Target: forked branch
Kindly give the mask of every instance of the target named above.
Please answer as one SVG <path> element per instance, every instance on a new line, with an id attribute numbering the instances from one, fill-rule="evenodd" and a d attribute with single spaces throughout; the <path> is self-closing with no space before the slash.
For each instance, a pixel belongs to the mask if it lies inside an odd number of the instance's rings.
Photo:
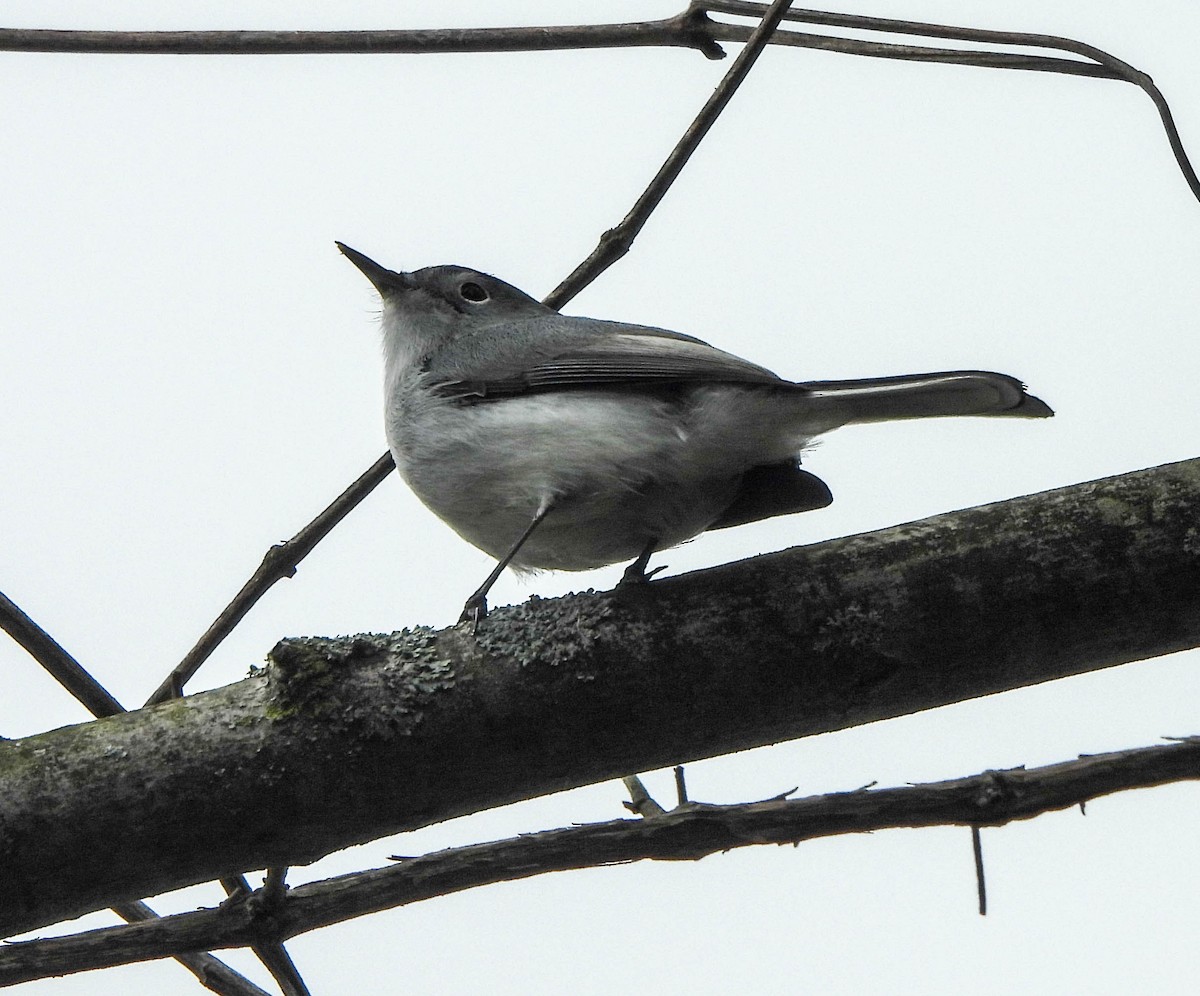
<path id="1" fill-rule="evenodd" d="M 469 889 L 553 872 L 649 860 L 694 860 L 736 848 L 765 844 L 796 844 L 819 837 L 891 829 L 954 825 L 971 827 L 996 826 L 1079 805 L 1114 792 L 1200 778 L 1200 736 L 1164 745 L 1095 755 L 1040 768 L 993 771 L 944 782 L 733 805 L 687 803 L 661 815 L 545 831 L 506 840 L 439 851 L 385 867 L 298 886 L 281 901 L 264 904 L 258 893 L 241 903 L 177 915 L 142 924 L 101 929 L 64 937 L 16 943 L 0 948 L 0 985 L 206 950 L 276 943 L 319 927 Z"/>

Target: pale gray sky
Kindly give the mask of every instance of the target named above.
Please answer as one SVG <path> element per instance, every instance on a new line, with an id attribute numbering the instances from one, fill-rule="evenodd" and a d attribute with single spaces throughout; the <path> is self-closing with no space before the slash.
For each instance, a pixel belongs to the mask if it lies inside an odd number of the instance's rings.
<path id="1" fill-rule="evenodd" d="M 285 57 L 0 55 L 3 326 L 0 585 L 128 706 L 142 702 L 253 570 L 267 546 L 294 533 L 383 451 L 375 295 L 332 245 L 338 238 L 399 269 L 453 261 L 491 271 L 538 296 L 550 290 L 626 211 L 728 66 L 679 49 L 510 55 Z M 1083 78 L 887 62 L 770 48 L 629 255 L 564 310 L 684 330 L 799 380 L 985 367 L 1017 375 L 1059 412 L 1050 422 L 964 420 L 851 429 L 828 437 L 806 463 L 836 494 L 830 509 L 708 535 L 656 559 L 674 573 L 1196 455 L 1200 210 L 1174 164 L 1152 103 L 1131 85 Z M 1105 994 L 1194 991 L 1197 787 L 1187 784 L 1121 796 L 984 834 L 991 915 L 978 918 L 967 830 L 898 831 L 666 864 L 560 874 L 441 899 L 301 937 L 288 945 L 314 993 L 816 992 Z M 721 801 L 938 779 L 1196 734 L 1200 654 L 1188 653 L 688 767 L 693 797 Z M 492 561 L 457 538 L 393 477 L 261 603 L 188 689 L 238 681 L 280 637 L 449 624 Z M 17 27 L 403 27 L 618 20 L 675 13 L 676 3 L 319 3 L 95 4 L 8 0 L 0 24 Z M 1151 74 L 1171 101 L 1185 144 L 1200 157 L 1200 7 L 1190 2 L 954 3 L 860 4 L 857 12 L 1060 34 L 1096 44 Z M 387 856 L 624 814 L 613 782 L 377 842 L 292 871 L 292 882 L 385 863 Z M 13 644 L 0 639 L 0 734 L 11 738 L 86 719 L 83 710 Z M 201 991 L 181 967 L 166 962 L 17 987 L 33 995 Z M 493 604 L 615 583 L 621 568 L 500 582 Z M 218 902 L 215 885 L 161 898 L 163 912 Z M 252 958 L 229 960 L 266 985 Z M 669 773 L 647 779 L 669 801 Z M 71 929 L 115 921 L 96 913 Z"/>

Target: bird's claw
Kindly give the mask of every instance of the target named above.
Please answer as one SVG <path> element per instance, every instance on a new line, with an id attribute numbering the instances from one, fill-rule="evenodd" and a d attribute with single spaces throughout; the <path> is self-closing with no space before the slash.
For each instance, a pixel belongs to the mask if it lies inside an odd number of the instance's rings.
<path id="1" fill-rule="evenodd" d="M 472 626 L 472 633 L 476 630 L 479 624 L 488 614 L 487 600 L 485 596 L 476 594 L 470 597 L 466 602 L 460 615 L 458 623 L 470 622 Z"/>
<path id="2" fill-rule="evenodd" d="M 655 575 L 666 569 L 668 565 L 661 565 L 647 571 L 638 562 L 628 566 L 617 586 L 621 587 L 648 584 Z"/>

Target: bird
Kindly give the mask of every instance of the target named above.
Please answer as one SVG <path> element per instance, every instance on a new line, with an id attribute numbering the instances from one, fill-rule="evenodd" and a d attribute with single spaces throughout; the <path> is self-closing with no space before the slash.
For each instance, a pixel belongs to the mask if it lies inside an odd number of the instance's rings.
<path id="1" fill-rule="evenodd" d="M 795 382 L 692 336 L 660 328 L 562 314 L 495 276 L 460 265 L 436 265 L 409 272 L 389 269 L 340 241 L 337 248 L 370 280 L 382 299 L 386 436 L 397 470 L 418 498 L 465 540 L 498 560 L 495 568 L 465 602 L 460 619 L 477 626 L 487 613 L 487 592 L 505 569 L 578 571 L 629 561 L 622 585 L 645 583 L 650 556 L 704 532 L 828 506 L 833 496 L 824 481 L 800 467 L 800 453 L 818 436 L 843 425 L 942 416 L 1050 417 L 1054 412 L 1014 377 L 989 371 L 963 370 L 858 379 Z"/>

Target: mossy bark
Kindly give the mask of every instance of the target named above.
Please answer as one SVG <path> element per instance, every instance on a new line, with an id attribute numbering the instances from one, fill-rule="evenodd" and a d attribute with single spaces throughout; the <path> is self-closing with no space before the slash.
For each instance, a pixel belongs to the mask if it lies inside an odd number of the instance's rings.
<path id="1" fill-rule="evenodd" d="M 480 628 L 284 640 L 272 651 L 270 667 L 245 681 L 167 704 L 0 744 L 0 937 L 103 907 L 247 869 L 307 862 L 343 846 L 598 780 L 908 713 L 1002 690 L 1200 645 L 1200 459 L 973 509 L 724 566 L 625 591 L 532 601 L 493 613 Z"/>

